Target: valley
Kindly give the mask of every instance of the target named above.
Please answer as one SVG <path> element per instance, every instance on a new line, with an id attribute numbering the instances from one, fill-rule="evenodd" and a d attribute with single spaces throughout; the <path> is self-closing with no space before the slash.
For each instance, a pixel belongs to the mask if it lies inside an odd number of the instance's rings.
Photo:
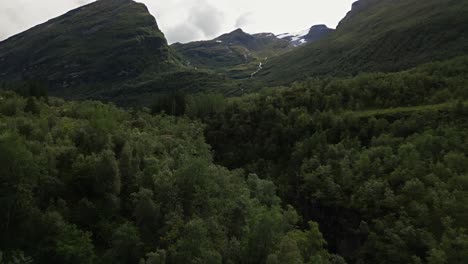
<path id="1" fill-rule="evenodd" d="M 248 33 L 240 28 L 208 40 L 169 44 L 156 19 L 145 5 L 131 0 L 96 0 L 0 42 L 0 264 L 103 264 L 107 263 L 138 264 L 362 264 L 367 263 L 464 264 L 468 258 L 468 46 L 468 2 L 461 0 L 358 0 L 334 30 L 321 23 L 299 33 Z"/>

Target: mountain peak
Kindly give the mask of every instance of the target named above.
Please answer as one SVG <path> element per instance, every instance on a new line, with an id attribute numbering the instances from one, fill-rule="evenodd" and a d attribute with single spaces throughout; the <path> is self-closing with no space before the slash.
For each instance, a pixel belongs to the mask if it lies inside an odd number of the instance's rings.
<path id="1" fill-rule="evenodd" d="M 62 95 L 65 90 L 86 84 L 105 83 L 128 80 L 142 74 L 147 68 L 159 67 L 169 61 L 172 55 L 164 35 L 159 29 L 155 19 L 149 12 L 145 5 L 131 0 L 99 0 L 89 4 L 70 11 L 63 15 L 28 30 L 0 43 L 0 73 L 11 81 L 34 79 L 47 80 L 56 92 L 52 94 Z"/>
<path id="2" fill-rule="evenodd" d="M 317 24 L 319 25 L 315 25 L 310 28 L 310 30 L 315 30 L 326 29 L 330 29 L 324 24 Z"/>
<path id="3" fill-rule="evenodd" d="M 118 4 L 133 2 L 135 1 L 132 0 L 98 0 L 97 2 L 107 3 Z"/>
<path id="4" fill-rule="evenodd" d="M 230 36 L 251 36 L 251 35 L 247 33 L 240 28 L 238 28 L 228 33 L 226 33 L 218 37 L 219 38 L 224 38 Z"/>
<path id="5" fill-rule="evenodd" d="M 254 37 L 251 35 L 245 32 L 240 28 L 237 29 L 229 33 L 224 34 L 216 38 L 215 40 L 218 40 L 229 43 L 241 43 L 245 44 L 247 42 L 254 40 Z"/>
<path id="6" fill-rule="evenodd" d="M 232 33 L 241 33 L 248 34 L 244 32 L 241 28 L 237 28 L 237 29 L 231 32 Z"/>
<path id="7" fill-rule="evenodd" d="M 335 30 L 330 28 L 323 24 L 318 24 L 320 25 L 315 25 L 310 28 L 309 32 L 304 38 L 308 44 L 319 40 L 325 37 Z"/>
<path id="8" fill-rule="evenodd" d="M 318 24 L 320 25 L 315 25 L 308 29 L 299 32 L 293 33 L 286 33 L 278 35 L 277 36 L 278 38 L 283 39 L 290 41 L 292 45 L 297 46 L 299 46 L 307 43 L 311 43 L 317 41 L 326 36 L 330 33 L 334 31 L 335 30 L 328 28 L 326 25 L 322 24 Z"/>

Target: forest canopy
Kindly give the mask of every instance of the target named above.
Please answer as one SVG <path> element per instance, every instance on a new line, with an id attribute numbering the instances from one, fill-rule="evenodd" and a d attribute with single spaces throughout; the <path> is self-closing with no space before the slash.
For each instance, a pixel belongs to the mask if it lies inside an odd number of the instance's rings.
<path id="1" fill-rule="evenodd" d="M 110 105 L 97 102 L 66 102 L 62 99 L 38 97 L 23 97 L 10 92 L 1 92 L 0 97 L 0 203 L 2 210 L 0 225 L 1 233 L 0 247 L 3 251 L 0 263 L 242 263 L 255 263 L 279 261 L 289 254 L 303 261 L 319 259 L 326 264 L 336 258 L 325 249 L 326 244 L 315 222 L 305 223 L 293 208 L 281 202 L 273 183 L 241 170 L 230 171 L 213 163 L 210 148 L 204 141 L 202 124 L 188 119 L 150 114 L 146 111 L 125 111 Z"/>

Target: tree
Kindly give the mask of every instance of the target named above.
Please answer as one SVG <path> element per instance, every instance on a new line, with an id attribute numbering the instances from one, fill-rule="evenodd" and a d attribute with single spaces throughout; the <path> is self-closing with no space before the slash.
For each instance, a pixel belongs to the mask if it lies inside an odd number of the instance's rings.
<path id="1" fill-rule="evenodd" d="M 111 240 L 111 245 L 110 249 L 106 252 L 106 257 L 109 263 L 129 263 L 138 263 L 143 254 L 142 249 L 143 243 L 141 242 L 140 235 L 136 227 L 130 222 L 127 222 L 122 224 L 113 232 Z"/>
<path id="2" fill-rule="evenodd" d="M 25 108 L 24 107 L 24 112 L 30 113 L 35 115 L 39 115 L 40 113 L 40 107 L 35 98 L 33 97 L 28 97 Z"/>
<path id="3" fill-rule="evenodd" d="M 280 247 L 278 254 L 279 258 L 279 263 L 301 264 L 303 264 L 303 258 L 296 242 L 291 236 L 287 235 L 281 240 Z"/>
<path id="4" fill-rule="evenodd" d="M 146 260 L 142 259 L 141 261 L 140 259 L 140 264 L 166 264 L 166 258 L 167 260 L 166 251 L 164 250 L 158 250 L 155 252 L 153 252 L 146 254 Z"/>
<path id="5" fill-rule="evenodd" d="M 56 212 L 48 212 L 44 217 L 44 227 L 48 230 L 47 234 L 51 240 L 45 239 L 46 245 L 43 245 L 45 249 L 42 253 L 41 259 L 49 259 L 50 263 L 89 264 L 94 263 L 95 259 L 94 247 L 91 238 L 91 233 L 82 231 L 76 226 L 65 222 L 61 215 Z"/>
<path id="6" fill-rule="evenodd" d="M 28 221 L 28 218 L 32 210 L 34 198 L 33 194 L 33 190 L 37 183 L 37 179 L 39 175 L 39 170 L 34 161 L 31 153 L 26 147 L 22 141 L 17 135 L 5 134 L 0 134 L 0 206 L 2 209 L 0 216 L 0 228 L 3 234 L 0 241 L 0 247 L 5 249 L 8 244 L 13 245 L 16 239 L 21 239 L 21 234 L 25 231 L 20 229 L 23 224 Z M 14 241 L 9 241 L 11 239 Z"/>

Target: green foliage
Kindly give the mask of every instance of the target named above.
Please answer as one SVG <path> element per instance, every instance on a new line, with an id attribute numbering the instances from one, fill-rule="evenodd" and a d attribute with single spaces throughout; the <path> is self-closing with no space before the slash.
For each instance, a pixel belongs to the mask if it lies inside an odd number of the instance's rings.
<path id="1" fill-rule="evenodd" d="M 29 255 L 38 263 L 262 263 L 278 250 L 282 240 L 300 224 L 299 217 L 293 208 L 282 203 L 272 182 L 247 174 L 243 170 L 230 171 L 213 163 L 210 147 L 204 141 L 202 124 L 185 118 L 151 114 L 135 110 L 127 112 L 110 105 L 97 102 L 68 102 L 51 97 L 48 101 L 21 97 L 10 92 L 0 92 L 0 109 L 7 105 L 15 105 L 15 111 L 0 113 L 0 186 L 1 228 L 0 248 L 5 251 L 4 261 L 15 263 L 30 263 Z M 214 115 L 223 109 L 219 96 L 204 95 L 187 99 L 194 115 Z M 34 102 L 37 113 L 33 116 L 25 106 L 28 100 Z M 458 160 L 458 156 L 449 156 L 446 161 Z"/>
<path id="2" fill-rule="evenodd" d="M 465 15 L 468 11 L 468 3 L 463 0 L 430 0 L 426 1 L 414 0 L 403 1 L 383 0 L 379 1 L 371 0 L 360 0 L 340 23 L 335 31 L 327 37 L 304 47 L 271 59 L 257 77 L 260 81 L 275 85 L 282 84 L 287 84 L 313 76 L 353 76 L 362 72 L 383 72 L 404 70 L 425 63 L 441 60 L 446 60 L 457 56 L 466 55 L 468 51 L 467 33 L 464 25 L 468 24 L 468 19 Z"/>
<path id="3" fill-rule="evenodd" d="M 110 90 L 125 87 L 125 84 L 148 72 L 158 75 L 183 68 L 168 45 L 163 33 L 159 29 L 154 17 L 149 13 L 147 8 L 142 4 L 127 0 L 99 1 L 74 10 L 28 30 L 1 43 L 0 48 L 0 70 L 2 74 L 2 80 L 11 83 L 24 84 L 20 91 L 23 95 L 40 96 L 46 96 L 47 87 L 51 94 L 72 98 L 103 98 Z M 42 81 L 24 81 L 29 79 Z M 48 81 L 45 86 L 42 80 Z"/>
<path id="4" fill-rule="evenodd" d="M 95 260 L 94 249 L 91 238 L 91 233 L 82 231 L 76 226 L 65 222 L 60 214 L 55 212 L 50 213 L 46 213 L 44 221 L 50 232 L 47 238 L 51 240 L 47 242 L 51 243 L 47 249 L 47 251 L 42 253 L 46 258 L 48 254 L 50 263 L 64 263 L 79 264 L 77 263 L 92 264 Z"/>
<path id="5" fill-rule="evenodd" d="M 23 86 L 16 90 L 16 92 L 25 97 L 34 97 L 38 99 L 43 98 L 47 99 L 48 97 L 48 86 L 46 81 L 32 80 L 34 81 L 28 81 L 23 84 Z M 6 86 L 1 89 L 6 90 Z"/>
<path id="6" fill-rule="evenodd" d="M 0 264 L 32 264 L 33 262 L 32 258 L 28 257 L 24 255 L 24 252 L 18 251 L 14 251 L 10 254 L 4 254 L 4 253 L 0 251 Z M 9 259 L 9 260 L 6 259 L 10 258 Z M 9 257 L 7 256 L 10 255 Z"/>
<path id="7" fill-rule="evenodd" d="M 141 241 L 138 229 L 133 223 L 124 223 L 118 227 L 114 230 L 111 239 L 111 249 L 109 249 L 105 257 L 106 261 L 110 263 L 137 263 L 141 255 L 142 248 L 143 244 Z"/>
<path id="8" fill-rule="evenodd" d="M 219 94 L 199 94 L 191 96 L 187 99 L 186 108 L 186 113 L 188 117 L 195 118 L 199 118 L 204 117 L 218 113 L 224 110 L 225 105 L 225 101 L 223 96 Z"/>
<path id="9" fill-rule="evenodd" d="M 274 182 L 283 200 L 295 206 L 304 219 L 319 222 L 322 237 L 314 223 L 309 231 L 293 231 L 279 241 L 276 253 L 261 256 L 271 263 L 284 263 L 286 258 L 295 263 L 321 263 L 325 261 L 344 262 L 341 258 L 321 251 L 326 241 L 331 251 L 340 254 L 350 263 L 463 263 L 468 251 L 466 240 L 468 186 L 466 182 L 468 159 L 467 94 L 468 66 L 466 56 L 445 62 L 426 65 L 405 72 L 385 74 L 363 74 L 353 78 L 316 80 L 296 84 L 289 88 L 265 91 L 261 93 L 228 100 L 223 111 L 203 118 L 207 125 L 206 136 L 214 151 L 216 161 L 229 168 L 241 168 Z M 274 193 L 269 186 L 258 183 L 253 187 L 259 198 L 268 204 L 270 193 Z M 262 250 L 251 245 L 257 254 L 262 254 Z M 262 226 L 269 226 L 268 221 L 259 220 Z M 263 236 L 268 238 L 268 232 L 262 230 Z"/>
<path id="10" fill-rule="evenodd" d="M 36 101 L 33 97 L 29 97 L 26 102 L 26 105 L 24 111 L 25 112 L 37 115 L 38 114 L 40 114 L 40 109 Z"/>
<path id="11" fill-rule="evenodd" d="M 180 92 L 171 93 L 166 95 L 160 95 L 155 103 L 153 104 L 151 109 L 153 114 L 161 113 L 165 113 L 170 115 L 179 116 L 183 115 L 186 110 L 186 95 Z"/>

